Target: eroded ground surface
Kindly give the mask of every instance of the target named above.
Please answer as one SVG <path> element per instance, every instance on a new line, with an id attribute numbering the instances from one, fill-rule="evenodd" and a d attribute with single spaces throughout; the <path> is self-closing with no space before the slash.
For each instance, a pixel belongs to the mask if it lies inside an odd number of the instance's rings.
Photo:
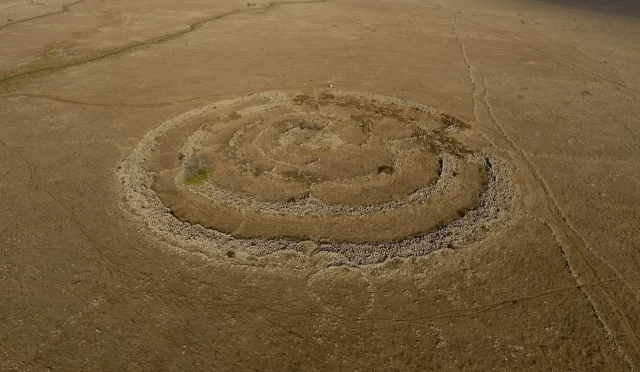
<path id="1" fill-rule="evenodd" d="M 363 1 L 339 0 L 299 2 L 179 1 L 2 1 L 0 10 L 0 371 L 251 371 L 327 371 L 528 370 L 623 371 L 640 369 L 640 192 L 640 48 L 637 9 L 552 1 Z"/>

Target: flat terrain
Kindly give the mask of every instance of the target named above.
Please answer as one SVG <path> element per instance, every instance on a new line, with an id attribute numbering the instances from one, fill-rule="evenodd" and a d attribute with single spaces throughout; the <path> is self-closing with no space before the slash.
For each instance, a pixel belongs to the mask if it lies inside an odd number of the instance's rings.
<path id="1" fill-rule="evenodd" d="M 632 371 L 640 370 L 640 8 L 631 1 L 599 2 L 516 0 L 378 0 L 374 1 L 332 0 L 267 2 L 135 0 L 26 1 L 0 0 L 0 371 Z"/>

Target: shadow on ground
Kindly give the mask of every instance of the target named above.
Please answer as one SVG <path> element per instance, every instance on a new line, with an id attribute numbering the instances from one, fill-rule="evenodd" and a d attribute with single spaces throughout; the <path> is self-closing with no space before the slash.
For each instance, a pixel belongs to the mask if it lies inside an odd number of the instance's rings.
<path id="1" fill-rule="evenodd" d="M 591 11 L 594 11 L 619 15 L 625 15 L 633 17 L 640 17 L 640 0 L 534 0 L 534 2 L 542 2 L 550 4 L 554 4 L 571 7 L 580 8 Z"/>

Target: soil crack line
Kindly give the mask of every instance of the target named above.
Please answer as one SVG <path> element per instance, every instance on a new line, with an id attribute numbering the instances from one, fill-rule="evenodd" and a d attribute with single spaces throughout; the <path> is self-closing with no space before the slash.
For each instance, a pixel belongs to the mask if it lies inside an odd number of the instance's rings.
<path id="1" fill-rule="evenodd" d="M 235 94 L 245 94 L 258 93 L 264 91 L 264 89 L 252 89 L 250 90 L 235 91 L 223 93 L 216 93 L 185 98 L 174 101 L 165 102 L 135 103 L 120 103 L 116 102 L 112 103 L 104 102 L 89 102 L 70 99 L 48 94 L 16 93 L 0 94 L 0 98 L 9 98 L 20 97 L 44 100 L 83 106 L 100 107 L 140 108 L 151 108 L 172 106 L 191 102 L 207 98 L 216 97 L 229 96 Z M 303 88 L 307 89 L 312 88 L 318 88 L 318 85 L 305 85 L 294 88 L 281 87 L 276 89 L 283 91 L 295 90 Z"/>
<path id="2" fill-rule="evenodd" d="M 2 25 L 0 25 L 0 29 L 22 23 L 50 16 L 70 12 L 70 7 L 80 3 L 84 2 L 84 0 L 79 0 L 74 2 L 62 5 L 60 11 L 52 12 L 40 15 L 33 17 L 23 19 Z"/>
<path id="3" fill-rule="evenodd" d="M 193 32 L 197 30 L 206 24 L 229 17 L 236 14 L 247 12 L 262 13 L 279 6 L 297 4 L 313 4 L 326 2 L 328 0 L 313 0 L 311 1 L 291 1 L 275 2 L 269 3 L 266 7 L 257 9 L 240 9 L 217 15 L 204 18 L 191 24 L 186 28 L 178 31 L 142 41 L 118 47 L 106 52 L 99 52 L 91 56 L 56 66 L 50 67 L 37 68 L 33 70 L 7 76 L 0 78 L 0 85 L 42 73 L 51 73 L 70 68 L 86 64 L 131 51 L 138 48 L 159 44 Z"/>

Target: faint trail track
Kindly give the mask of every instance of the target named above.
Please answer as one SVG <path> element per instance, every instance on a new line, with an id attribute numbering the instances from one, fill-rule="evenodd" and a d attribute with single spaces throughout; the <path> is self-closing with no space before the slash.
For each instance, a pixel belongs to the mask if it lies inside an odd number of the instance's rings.
<path id="1" fill-rule="evenodd" d="M 576 65 L 556 55 L 534 46 L 533 46 L 518 38 L 506 35 L 504 33 L 483 25 L 468 17 L 460 16 L 458 12 L 452 10 L 436 4 L 435 6 L 449 13 L 457 14 L 463 19 L 497 36 L 517 42 L 551 59 L 576 71 L 592 78 L 597 81 L 609 83 L 615 87 L 619 88 L 626 93 L 631 96 L 637 101 L 640 94 L 640 90 L 636 89 L 618 81 L 606 77 L 582 67 Z"/>
<path id="2" fill-rule="evenodd" d="M 125 45 L 106 51 L 96 53 L 92 55 L 82 57 L 77 60 L 50 67 L 46 67 L 38 68 L 28 71 L 6 76 L 0 78 L 0 86 L 7 83 L 45 73 L 51 73 L 101 60 L 113 56 L 122 54 L 139 48 L 162 43 L 193 32 L 197 30 L 206 24 L 238 14 L 247 12 L 250 13 L 262 13 L 279 6 L 297 4 L 313 4 L 326 2 L 328 0 L 312 0 L 310 1 L 294 1 L 272 2 L 266 6 L 261 8 L 256 8 L 240 9 L 217 15 L 204 18 L 191 24 L 186 28 L 175 32 L 155 37 L 150 39 Z"/>
<path id="3" fill-rule="evenodd" d="M 549 201 L 550 223 L 545 223 L 551 230 L 553 235 L 560 246 L 561 253 L 572 276 L 577 282 L 580 289 L 598 321 L 602 324 L 606 336 L 610 339 L 629 366 L 631 370 L 635 370 L 631 359 L 622 349 L 611 331 L 609 326 L 604 320 L 596 304 L 586 290 L 586 283 L 600 283 L 604 281 L 585 255 L 591 255 L 609 268 L 616 276 L 631 292 L 638 300 L 638 294 L 619 272 L 592 248 L 586 239 L 575 227 L 564 210 L 560 205 L 551 189 L 527 155 L 520 148 L 506 131 L 501 122 L 497 119 L 488 97 L 489 91 L 486 79 L 482 75 L 482 100 L 487 110 L 488 119 L 496 125 L 501 135 L 506 141 L 508 145 L 528 170 L 543 193 L 543 198 Z M 609 306 L 619 320 L 624 333 L 630 336 L 636 353 L 640 350 L 640 338 L 637 331 L 627 317 L 624 310 L 607 287 L 598 287 L 603 293 Z M 465 51 L 464 44 L 457 33 L 456 38 L 460 44 L 465 62 L 471 71 L 471 64 Z M 568 231 L 561 233 L 567 237 L 561 240 L 559 233 L 563 228 L 554 228 L 553 225 L 566 226 Z M 504 36 L 476 23 L 476 22 L 463 17 L 470 22 L 495 34 Z M 576 271 L 575 264 L 585 268 L 587 273 Z M 454 28 L 458 33 L 457 17 L 454 16 Z M 573 244 L 562 243 L 562 240 L 575 240 Z M 439 7 L 448 12 L 455 12 L 439 6 Z M 573 69 L 571 64 L 561 62 Z M 588 73 L 585 69 L 580 69 L 581 72 Z M 519 42 L 517 38 L 509 38 Z M 547 56 L 547 52 L 539 51 Z M 571 264 L 572 259 L 578 261 Z M 476 86 L 474 82 L 474 91 Z"/>
<path id="4" fill-rule="evenodd" d="M 572 277 L 578 284 L 579 289 L 589 306 L 592 313 L 596 318 L 605 332 L 605 337 L 616 347 L 617 351 L 625 361 L 631 371 L 635 371 L 633 363 L 629 357 L 624 351 L 618 342 L 617 342 L 611 329 L 602 316 L 597 306 L 586 289 L 592 285 L 583 284 L 579 284 L 583 281 L 571 265 L 565 245 L 561 241 L 555 229 L 551 225 L 546 222 L 542 223 L 548 228 L 555 239 L 566 267 Z M 625 285 L 623 278 L 618 278 L 602 281 L 598 285 L 603 289 L 607 289 L 602 284 L 609 281 L 622 281 Z"/>
<path id="5" fill-rule="evenodd" d="M 0 30 L 1 29 L 12 26 L 18 24 L 34 20 L 50 16 L 69 12 L 70 11 L 69 7 L 73 6 L 80 3 L 84 2 L 86 0 L 79 0 L 74 2 L 62 5 L 60 11 L 52 12 L 36 16 L 15 21 L 0 26 Z"/>
<path id="6" fill-rule="evenodd" d="M 471 94 L 471 98 L 473 106 L 474 124 L 482 125 L 482 121 L 479 119 L 480 115 L 479 112 L 480 108 L 479 97 L 483 95 L 485 91 L 480 87 L 484 87 L 484 83 L 481 84 L 477 83 L 477 77 L 474 77 L 474 72 L 471 64 L 464 44 L 461 40 L 460 33 L 458 27 L 458 18 L 454 16 L 453 34 L 457 41 L 460 47 L 461 54 L 468 72 L 469 80 L 472 86 Z M 492 139 L 483 131 L 479 131 L 482 135 L 492 146 L 496 148 L 498 147 Z M 485 129 L 489 129 L 485 127 Z"/>
<path id="7" fill-rule="evenodd" d="M 554 223 L 560 226 L 563 224 L 568 227 L 570 233 L 565 233 L 570 241 L 572 234 L 580 240 L 577 244 L 567 245 L 572 252 L 578 256 L 579 263 L 587 269 L 588 273 L 573 277 L 577 280 L 581 277 L 587 277 L 577 282 L 580 286 L 582 281 L 589 282 L 602 282 L 603 280 L 596 270 L 585 256 L 583 248 L 587 248 L 588 251 L 601 262 L 614 272 L 618 279 L 637 297 L 637 292 L 624 280 L 622 275 L 590 246 L 588 242 L 584 237 L 575 227 L 564 210 L 560 205 L 551 189 L 541 175 L 529 158 L 519 147 L 512 138 L 508 135 L 503 126 L 494 114 L 488 98 L 489 93 L 485 78 L 483 81 L 485 88 L 484 101 L 491 119 L 498 127 L 503 136 L 528 169 L 544 192 L 544 196 L 551 204 L 551 213 L 555 209 L 555 214 L 561 218 L 561 221 L 556 219 Z M 626 334 L 633 336 L 636 350 L 640 349 L 640 338 L 637 331 L 627 317 L 624 311 L 607 288 L 602 287 L 608 301 L 618 317 L 622 322 Z M 602 317 L 590 296 L 585 291 L 584 293 L 598 320 L 605 328 L 605 333 L 611 334 L 608 327 Z M 570 261 L 567 262 L 573 274 L 575 272 L 575 268 L 571 266 Z M 629 356 L 623 353 L 625 360 L 629 361 Z M 554 229 L 556 237 L 559 232 Z M 614 338 L 613 342 L 618 345 Z M 564 253 L 566 248 L 562 248 Z M 562 256 L 566 257 L 566 253 Z M 628 364 L 632 367 L 632 363 Z"/>
<path id="8" fill-rule="evenodd" d="M 597 258 L 610 269 L 621 279 L 623 276 L 597 252 L 591 246 L 581 233 L 573 224 L 564 210 L 560 205 L 551 189 L 529 158 L 519 147 L 515 142 L 506 132 L 503 126 L 493 113 L 493 109 L 489 102 L 488 97 L 488 86 L 485 90 L 484 100 L 491 118 L 496 124 L 513 149 L 517 151 L 537 181 L 544 191 L 546 196 L 551 202 L 554 208 L 561 217 L 563 222 L 568 226 L 572 234 L 579 238 L 582 244 Z M 638 292 L 627 283 L 623 281 L 628 288 L 635 294 L 636 299 L 638 299 Z M 597 277 L 595 269 L 589 264 L 589 267 Z M 483 80 L 486 88 L 486 81 Z M 633 333 L 637 336 L 636 332 Z"/>
<path id="9" fill-rule="evenodd" d="M 253 295 L 243 296 L 242 301 L 234 302 L 218 302 L 207 301 L 184 294 L 184 296 L 210 306 L 239 307 L 250 309 L 259 309 L 279 314 L 298 315 L 323 315 L 337 320 L 355 322 L 378 322 L 405 323 L 422 322 L 426 320 L 436 320 L 467 317 L 523 302 L 537 300 L 548 296 L 552 296 L 575 290 L 599 287 L 605 284 L 618 282 L 620 279 L 610 279 L 597 283 L 565 286 L 538 292 L 513 296 L 484 305 L 475 306 L 440 312 L 434 312 L 420 316 L 413 317 L 393 318 L 381 316 L 364 316 L 352 317 L 344 316 L 328 310 L 314 310 L 286 303 L 278 303 L 271 299 L 264 298 L 261 292 L 257 292 Z M 230 292 L 236 292 L 235 283 L 211 282 L 197 277 L 181 275 L 182 279 L 196 282 L 206 286 L 218 288 L 222 286 Z"/>
<path id="10" fill-rule="evenodd" d="M 284 306 L 287 310 L 280 309 L 273 306 L 263 305 L 252 305 L 245 303 L 235 303 L 227 305 L 229 306 L 240 306 L 248 308 L 255 308 L 277 313 L 293 315 L 325 315 L 338 320 L 358 322 L 369 321 L 399 323 L 405 323 L 422 322 L 426 320 L 437 320 L 470 317 L 479 314 L 523 302 L 537 300 L 549 296 L 558 295 L 570 291 L 578 290 L 581 291 L 585 288 L 592 288 L 601 287 L 606 283 L 613 283 L 619 281 L 619 279 L 609 279 L 600 283 L 568 286 L 558 288 L 554 288 L 536 293 L 526 294 L 511 297 L 488 304 L 433 313 L 415 317 L 395 318 L 376 316 L 349 317 L 339 315 L 334 312 L 323 310 L 311 310 L 288 305 Z M 268 303 L 266 299 L 262 301 Z"/>

